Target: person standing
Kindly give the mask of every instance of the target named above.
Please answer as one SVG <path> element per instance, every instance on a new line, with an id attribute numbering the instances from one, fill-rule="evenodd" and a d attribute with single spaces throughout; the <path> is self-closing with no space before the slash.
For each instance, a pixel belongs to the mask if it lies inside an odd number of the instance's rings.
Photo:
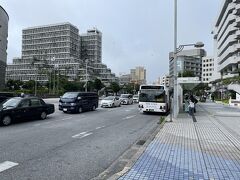
<path id="1" fill-rule="evenodd" d="M 190 95 L 189 102 L 189 115 L 193 116 L 193 113 L 197 112 L 196 111 L 195 104 L 198 102 L 196 98 L 195 99 L 193 95 Z"/>

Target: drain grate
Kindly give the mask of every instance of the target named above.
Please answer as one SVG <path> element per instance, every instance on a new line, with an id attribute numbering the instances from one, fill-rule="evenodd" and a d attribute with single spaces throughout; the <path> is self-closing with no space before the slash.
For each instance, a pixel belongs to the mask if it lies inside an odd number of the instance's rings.
<path id="1" fill-rule="evenodd" d="M 146 141 L 144 140 L 140 140 L 135 144 L 139 145 L 143 145 Z"/>

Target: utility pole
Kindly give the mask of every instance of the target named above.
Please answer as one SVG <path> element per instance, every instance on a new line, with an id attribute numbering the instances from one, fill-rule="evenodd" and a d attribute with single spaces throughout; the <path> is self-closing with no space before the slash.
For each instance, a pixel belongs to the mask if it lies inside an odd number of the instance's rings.
<path id="1" fill-rule="evenodd" d="M 178 89 L 177 78 L 177 0 L 174 0 L 174 55 L 173 55 L 174 57 L 173 62 L 174 60 L 173 64 L 174 68 L 174 87 L 173 91 L 174 89 L 173 102 L 173 117 L 176 118 L 177 118 L 178 112 L 178 94 L 177 87 Z"/>

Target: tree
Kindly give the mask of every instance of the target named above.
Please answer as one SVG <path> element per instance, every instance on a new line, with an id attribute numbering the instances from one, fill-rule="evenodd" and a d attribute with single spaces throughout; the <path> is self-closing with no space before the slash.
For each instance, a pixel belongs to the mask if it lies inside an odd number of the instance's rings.
<path id="1" fill-rule="evenodd" d="M 134 84 L 128 84 L 127 83 L 126 88 L 127 93 L 132 94 L 133 94 L 134 88 Z"/>
<path id="2" fill-rule="evenodd" d="M 7 81 L 6 85 L 9 90 L 20 90 L 24 83 L 22 81 L 18 80 L 11 80 L 11 79 Z"/>
<path id="3" fill-rule="evenodd" d="M 96 79 L 95 79 L 93 83 L 94 90 L 95 89 L 98 91 L 104 87 L 104 86 L 101 81 L 102 80 Z"/>
<path id="4" fill-rule="evenodd" d="M 114 93 L 120 92 L 118 91 L 121 89 L 118 83 L 114 82 L 113 81 L 110 85 L 110 87 Z"/>

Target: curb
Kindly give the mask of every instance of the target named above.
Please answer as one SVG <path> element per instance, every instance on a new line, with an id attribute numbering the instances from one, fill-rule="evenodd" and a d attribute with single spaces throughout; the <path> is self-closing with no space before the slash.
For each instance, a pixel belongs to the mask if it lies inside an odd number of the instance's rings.
<path id="1" fill-rule="evenodd" d="M 136 141 L 133 145 L 132 145 L 116 160 L 103 172 L 96 177 L 91 180 L 104 180 L 106 179 L 111 180 L 115 180 L 119 178 L 126 173 L 132 168 L 135 163 L 139 158 L 145 151 L 148 146 L 153 140 L 158 133 L 163 127 L 166 122 L 169 122 L 169 115 L 168 115 L 163 122 L 144 137 L 144 136 Z M 142 145 L 138 145 L 138 142 L 141 142 L 142 140 L 146 142 Z M 113 169 L 115 169 L 117 166 L 118 170 L 113 173 L 111 173 Z"/>

